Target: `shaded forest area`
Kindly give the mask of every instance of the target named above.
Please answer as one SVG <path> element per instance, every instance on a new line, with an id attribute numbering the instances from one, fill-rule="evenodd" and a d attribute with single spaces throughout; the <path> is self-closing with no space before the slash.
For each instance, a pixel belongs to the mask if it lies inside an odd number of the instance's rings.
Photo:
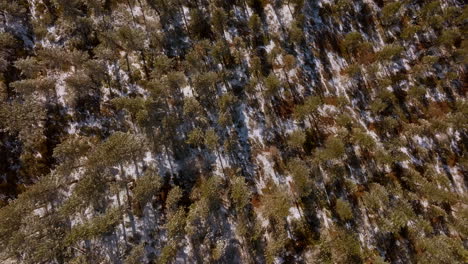
<path id="1" fill-rule="evenodd" d="M 0 0 L 0 263 L 8 263 L 328 263 L 466 263 L 468 222 L 467 189 L 468 168 L 467 37 L 468 9 L 461 0 L 310 0 Z"/>

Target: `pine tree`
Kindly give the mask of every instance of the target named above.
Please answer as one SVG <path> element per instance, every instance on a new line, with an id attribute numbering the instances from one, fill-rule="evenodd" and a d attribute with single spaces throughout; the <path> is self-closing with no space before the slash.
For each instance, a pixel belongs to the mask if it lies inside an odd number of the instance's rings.
<path id="1" fill-rule="evenodd" d="M 74 170 L 78 169 L 86 165 L 85 164 L 82 158 L 86 156 L 92 148 L 92 144 L 95 143 L 91 138 L 83 137 L 73 135 L 75 136 L 70 136 L 55 147 L 53 152 L 53 156 L 57 161 L 60 164 L 57 169 L 58 172 L 63 175 L 68 175 Z"/>
<path id="2" fill-rule="evenodd" d="M 213 98 L 213 94 L 217 93 L 216 85 L 218 81 L 218 75 L 214 72 L 209 72 L 205 73 L 199 74 L 193 77 L 193 86 L 197 94 L 201 99 L 208 104 L 210 104 Z"/>
<path id="3" fill-rule="evenodd" d="M 321 250 L 323 255 L 328 255 L 329 260 L 333 263 L 358 263 L 362 262 L 362 254 L 360 245 L 358 239 L 352 234 L 348 230 L 335 226 L 330 229 L 326 235 L 322 245 L 321 246 Z"/>
<path id="4" fill-rule="evenodd" d="M 367 150 L 371 150 L 375 147 L 375 143 L 374 138 L 365 132 L 359 129 L 353 129 L 352 141 L 354 142 L 362 148 Z"/>
<path id="5" fill-rule="evenodd" d="M 246 183 L 244 178 L 240 176 L 235 176 L 231 179 L 230 194 L 231 200 L 235 207 L 237 212 L 240 213 L 249 205 L 250 201 L 251 192 L 248 187 Z"/>
<path id="6" fill-rule="evenodd" d="M 101 166 L 113 166 L 122 165 L 128 161 L 132 161 L 136 164 L 137 159 L 138 159 L 143 155 L 145 150 L 144 145 L 144 141 L 140 137 L 127 133 L 120 132 L 116 132 L 113 134 L 102 143 L 101 143 L 88 160 L 88 166 L 91 166 L 99 168 Z M 136 166 L 137 171 L 139 166 Z"/>
<path id="7" fill-rule="evenodd" d="M 315 126 L 314 127 L 317 134 L 317 135 L 321 135 L 320 129 L 318 121 L 319 114 L 318 111 L 319 107 L 322 105 L 322 101 L 320 97 L 314 96 L 310 96 L 305 99 L 304 104 L 296 105 L 293 113 L 294 117 L 300 121 L 304 121 L 304 120 L 308 119 L 310 124 Z"/>
<path id="8" fill-rule="evenodd" d="M 349 203 L 343 199 L 339 198 L 341 199 L 337 199 L 336 202 L 335 208 L 338 215 L 343 221 L 349 220 L 353 218 L 353 214 L 352 209 Z"/>
<path id="9" fill-rule="evenodd" d="M 317 154 L 319 155 L 319 158 L 325 161 L 327 160 L 342 159 L 346 153 L 345 150 L 345 146 L 343 142 L 339 138 L 335 137 L 330 137 L 326 140 L 324 148 L 320 150 Z"/>
<path id="10" fill-rule="evenodd" d="M 342 50 L 347 53 L 351 55 L 355 54 L 359 49 L 361 45 L 363 42 L 363 38 L 361 34 L 357 32 L 351 32 L 346 35 L 343 39 L 341 45 Z"/>
<path id="11" fill-rule="evenodd" d="M 178 186 L 176 186 L 170 190 L 167 197 L 166 202 L 166 207 L 169 212 L 175 212 L 178 207 L 178 204 L 182 197 L 183 197 L 183 193 L 182 189 Z"/>
<path id="12" fill-rule="evenodd" d="M 280 80 L 278 79 L 274 73 L 269 73 L 271 74 L 267 76 L 264 81 L 266 90 L 265 91 L 264 93 L 267 98 L 269 98 L 277 96 L 282 85 Z"/>
<path id="13" fill-rule="evenodd" d="M 137 264 L 142 263 L 145 255 L 145 249 L 143 244 L 136 245 L 138 246 L 133 247 L 129 254 L 125 259 L 124 263 L 127 264 Z"/>
<path id="14" fill-rule="evenodd" d="M 286 193 L 278 186 L 271 182 L 269 182 L 269 187 L 270 187 L 267 191 L 263 196 L 261 201 L 262 203 L 262 213 L 266 219 L 273 221 L 280 226 L 284 224 L 285 219 L 289 214 L 290 200 Z"/>
<path id="15" fill-rule="evenodd" d="M 197 147 L 202 145 L 204 141 L 204 134 L 202 130 L 202 129 L 197 127 L 197 128 L 194 129 L 188 134 L 186 142 L 189 144 L 196 146 L 198 146 Z"/>
<path id="16" fill-rule="evenodd" d="M 139 203 L 141 207 L 144 207 L 156 194 L 159 190 L 161 186 L 161 177 L 157 175 L 154 169 L 148 169 L 142 177 L 138 178 L 135 182 L 135 187 L 133 188 L 134 200 Z"/>
<path id="17" fill-rule="evenodd" d="M 225 39 L 224 32 L 227 21 L 227 15 L 225 11 L 221 8 L 217 7 L 212 11 L 212 16 L 211 21 L 212 19 L 212 25 L 214 29 L 214 32 L 220 36 L 221 36 L 221 38 Z"/>
<path id="18" fill-rule="evenodd" d="M 291 174 L 293 181 L 293 189 L 300 199 L 307 196 L 312 192 L 312 187 L 313 183 L 310 174 L 310 169 L 303 160 L 299 159 L 300 158 L 295 158 L 287 163 L 288 170 Z"/>
<path id="19" fill-rule="evenodd" d="M 93 218 L 86 223 L 74 226 L 64 239 L 64 243 L 67 245 L 72 245 L 80 241 L 94 238 L 107 233 L 112 232 L 113 228 L 117 225 L 120 220 L 120 216 L 121 212 L 115 209 L 109 209 L 105 214 L 97 216 Z"/>
<path id="20" fill-rule="evenodd" d="M 289 135 L 288 140 L 288 144 L 291 148 L 299 150 L 303 150 L 303 147 L 306 141 L 306 134 L 301 130 L 295 130 Z"/>
<path id="21" fill-rule="evenodd" d="M 391 24 L 396 22 L 397 20 L 395 15 L 398 14 L 403 4 L 404 3 L 398 2 L 395 2 L 391 3 L 386 3 L 381 12 L 381 18 L 384 25 L 391 25 Z"/>

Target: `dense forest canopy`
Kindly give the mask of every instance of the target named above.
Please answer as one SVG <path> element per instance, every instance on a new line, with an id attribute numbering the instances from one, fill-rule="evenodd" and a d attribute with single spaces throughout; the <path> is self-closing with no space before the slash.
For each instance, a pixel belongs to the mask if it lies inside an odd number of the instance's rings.
<path id="1" fill-rule="evenodd" d="M 466 191 L 468 178 L 468 105 L 467 100 L 468 7 L 460 0 L 41 0 L 0 0 L 0 263 L 114 263 L 118 264 L 167 263 L 467 263 L 468 199 Z"/>

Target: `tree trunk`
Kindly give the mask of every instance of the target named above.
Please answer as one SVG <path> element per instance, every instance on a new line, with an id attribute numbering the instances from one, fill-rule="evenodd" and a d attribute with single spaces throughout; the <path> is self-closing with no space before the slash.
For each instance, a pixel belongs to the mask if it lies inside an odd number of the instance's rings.
<path id="1" fill-rule="evenodd" d="M 220 162 L 221 167 L 222 171 L 222 175 L 223 174 L 225 179 L 227 179 L 226 174 L 225 176 L 225 171 L 224 166 L 222 161 L 221 156 L 218 150 L 215 150 L 216 153 Z"/>
<path id="2" fill-rule="evenodd" d="M 133 26 L 136 26 L 136 20 L 133 12 L 133 8 L 130 2 L 130 0 L 127 0 L 127 4 L 130 10 L 130 11 L 132 18 L 133 22 Z"/>
<path id="3" fill-rule="evenodd" d="M 122 223 L 122 233 L 124 238 L 125 246 L 128 247 L 127 237 L 126 233 L 125 224 L 125 219 L 123 215 L 122 215 L 121 219 Z M 120 209 L 122 208 L 121 203 L 120 195 L 118 191 L 116 194 L 116 195 L 118 207 Z"/>
<path id="4" fill-rule="evenodd" d="M 138 179 L 141 175 L 138 167 L 138 163 L 136 159 L 136 158 L 133 158 L 134 165 L 135 167 L 135 171 Z"/>
<path id="5" fill-rule="evenodd" d="M 132 208 L 131 197 L 129 192 L 128 185 L 126 181 L 126 178 L 124 170 L 122 165 L 120 162 L 120 167 L 122 178 L 125 182 L 125 189 L 127 197 L 127 206 L 128 206 L 126 210 L 130 220 L 131 224 L 132 232 L 134 237 L 136 237 L 136 229 L 135 220 L 132 212 Z"/>
<path id="6" fill-rule="evenodd" d="M 183 18 L 185 29 L 186 27 L 187 33 L 190 37 L 190 31 L 189 29 L 187 20 L 185 14 L 183 7 L 180 1 L 181 0 L 178 0 L 178 5 Z"/>
<path id="7" fill-rule="evenodd" d="M 166 144 L 162 144 L 164 145 L 165 153 L 169 163 L 171 173 L 170 182 L 173 183 L 173 178 L 175 175 L 173 169 L 171 158 L 169 155 L 168 149 Z"/>

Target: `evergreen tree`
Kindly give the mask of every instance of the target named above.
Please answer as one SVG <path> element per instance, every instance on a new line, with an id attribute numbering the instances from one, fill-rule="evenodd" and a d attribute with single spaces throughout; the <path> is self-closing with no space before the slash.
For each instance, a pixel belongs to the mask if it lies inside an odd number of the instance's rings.
<path id="1" fill-rule="evenodd" d="M 290 134 L 288 140 L 288 145 L 294 149 L 302 150 L 305 142 L 306 142 L 306 135 L 303 131 L 299 130 L 297 130 Z"/>
<path id="2" fill-rule="evenodd" d="M 336 204 L 335 208 L 337 212 L 339 217 L 343 220 L 345 220 L 345 221 L 353 218 L 353 215 L 352 210 L 349 203 L 341 198 L 336 200 Z"/>
<path id="3" fill-rule="evenodd" d="M 290 161 L 289 161 L 287 165 L 288 169 L 292 176 L 294 187 L 293 185 L 293 189 L 300 198 L 308 196 L 312 191 L 312 187 L 313 183 L 310 177 L 310 170 L 306 164 L 300 159 L 296 158 Z"/>
<path id="4" fill-rule="evenodd" d="M 236 176 L 232 178 L 231 177 L 230 196 L 232 201 L 238 213 L 239 212 L 240 213 L 249 205 L 250 201 L 251 192 L 248 187 L 246 183 L 244 178 L 240 176 Z"/>

